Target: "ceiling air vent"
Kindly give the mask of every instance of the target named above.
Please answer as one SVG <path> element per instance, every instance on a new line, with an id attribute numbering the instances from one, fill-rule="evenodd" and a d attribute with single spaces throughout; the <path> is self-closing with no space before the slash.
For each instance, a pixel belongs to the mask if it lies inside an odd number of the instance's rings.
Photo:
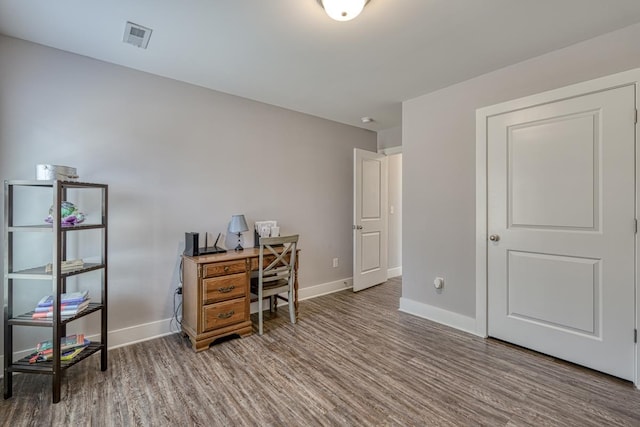
<path id="1" fill-rule="evenodd" d="M 145 49 L 147 48 L 152 31 L 150 28 L 147 28 L 131 22 L 127 22 L 123 39 L 124 42 Z"/>

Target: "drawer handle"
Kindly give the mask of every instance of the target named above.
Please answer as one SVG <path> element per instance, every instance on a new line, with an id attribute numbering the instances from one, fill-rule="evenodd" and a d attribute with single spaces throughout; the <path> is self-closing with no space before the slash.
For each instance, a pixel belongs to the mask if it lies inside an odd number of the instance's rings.
<path id="1" fill-rule="evenodd" d="M 224 269 L 225 272 L 228 272 L 229 270 L 229 266 L 225 266 Z"/>
<path id="2" fill-rule="evenodd" d="M 221 293 L 228 293 L 235 289 L 235 286 L 233 285 L 231 286 L 218 288 L 218 292 Z"/>
<path id="3" fill-rule="evenodd" d="M 219 313 L 217 317 L 220 319 L 227 319 L 234 315 L 235 313 L 235 311 L 233 310 L 230 311 L 225 313 Z"/>

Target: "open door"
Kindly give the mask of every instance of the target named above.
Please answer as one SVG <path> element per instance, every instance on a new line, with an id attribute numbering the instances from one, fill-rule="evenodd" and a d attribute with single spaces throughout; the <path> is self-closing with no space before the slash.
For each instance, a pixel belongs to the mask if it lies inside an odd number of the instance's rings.
<path id="1" fill-rule="evenodd" d="M 354 246 L 353 290 L 358 291 L 385 282 L 387 278 L 387 227 L 387 159 L 384 155 L 355 148 L 354 153 L 354 221 L 353 226 L 354 238 L 353 242 Z"/>

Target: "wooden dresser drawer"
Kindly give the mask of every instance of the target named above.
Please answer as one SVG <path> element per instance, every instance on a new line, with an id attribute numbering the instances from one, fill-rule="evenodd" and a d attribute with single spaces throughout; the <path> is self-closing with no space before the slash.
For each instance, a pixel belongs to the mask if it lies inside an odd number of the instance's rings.
<path id="1" fill-rule="evenodd" d="M 246 263 L 244 259 L 239 261 L 232 261 L 216 263 L 206 264 L 202 265 L 203 273 L 203 278 L 214 277 L 244 272 L 246 271 Z"/>
<path id="2" fill-rule="evenodd" d="M 251 270 L 256 272 L 259 268 L 259 259 L 260 258 L 256 257 L 251 259 Z M 265 253 L 264 260 L 265 266 L 267 266 L 277 258 L 273 255 L 266 255 Z M 290 254 L 285 255 L 285 259 L 288 263 L 290 260 Z"/>
<path id="3" fill-rule="evenodd" d="M 204 279 L 202 281 L 202 300 L 203 304 L 207 304 L 236 298 L 244 297 L 245 295 L 247 284 L 247 277 L 246 273 L 237 273 L 228 275 Z"/>
<path id="4" fill-rule="evenodd" d="M 229 325 L 241 322 L 245 320 L 245 316 L 246 298 L 239 298 L 232 300 L 204 306 L 202 310 L 202 327 L 204 332 L 217 329 Z"/>

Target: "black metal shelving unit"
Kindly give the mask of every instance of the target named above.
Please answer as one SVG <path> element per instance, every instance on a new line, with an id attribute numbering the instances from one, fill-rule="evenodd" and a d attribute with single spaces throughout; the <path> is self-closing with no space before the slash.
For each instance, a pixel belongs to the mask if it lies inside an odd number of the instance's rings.
<path id="1" fill-rule="evenodd" d="M 13 372 L 47 374 L 52 375 L 52 400 L 55 404 L 60 401 L 61 381 L 64 371 L 99 351 L 101 355 L 101 371 L 107 370 L 107 239 L 108 185 L 59 180 L 49 181 L 25 181 L 11 180 L 5 182 L 4 223 L 4 399 L 12 397 L 12 376 Z M 14 225 L 14 191 L 15 187 L 48 187 L 52 189 L 53 223 L 40 225 Z M 53 255 L 51 271 L 47 272 L 45 266 L 16 271 L 13 270 L 13 238 L 16 233 L 32 233 L 34 232 L 53 233 Z M 74 316 L 65 317 L 61 316 L 59 303 L 62 294 L 66 292 L 67 278 L 92 271 L 101 271 L 101 301 L 90 303 L 88 308 Z M 61 203 L 67 199 L 67 189 L 84 189 L 101 191 L 102 201 L 102 216 L 99 224 L 80 224 L 72 226 L 61 226 Z M 13 326 L 47 327 L 52 329 L 52 339 L 54 343 L 52 360 L 47 362 L 29 363 L 29 357 L 13 361 Z M 53 316 L 49 319 L 32 319 L 33 312 L 17 314 L 13 312 L 14 292 L 18 292 L 20 280 L 43 280 L 52 282 Z M 101 261 L 97 263 L 89 263 L 72 271 L 62 272 L 61 266 L 67 255 L 67 236 L 69 232 L 86 230 L 97 229 L 102 230 L 101 248 Z M 100 342 L 93 342 L 71 360 L 62 362 L 60 341 L 66 334 L 66 327 L 68 323 L 96 312 L 100 312 L 101 320 Z"/>

